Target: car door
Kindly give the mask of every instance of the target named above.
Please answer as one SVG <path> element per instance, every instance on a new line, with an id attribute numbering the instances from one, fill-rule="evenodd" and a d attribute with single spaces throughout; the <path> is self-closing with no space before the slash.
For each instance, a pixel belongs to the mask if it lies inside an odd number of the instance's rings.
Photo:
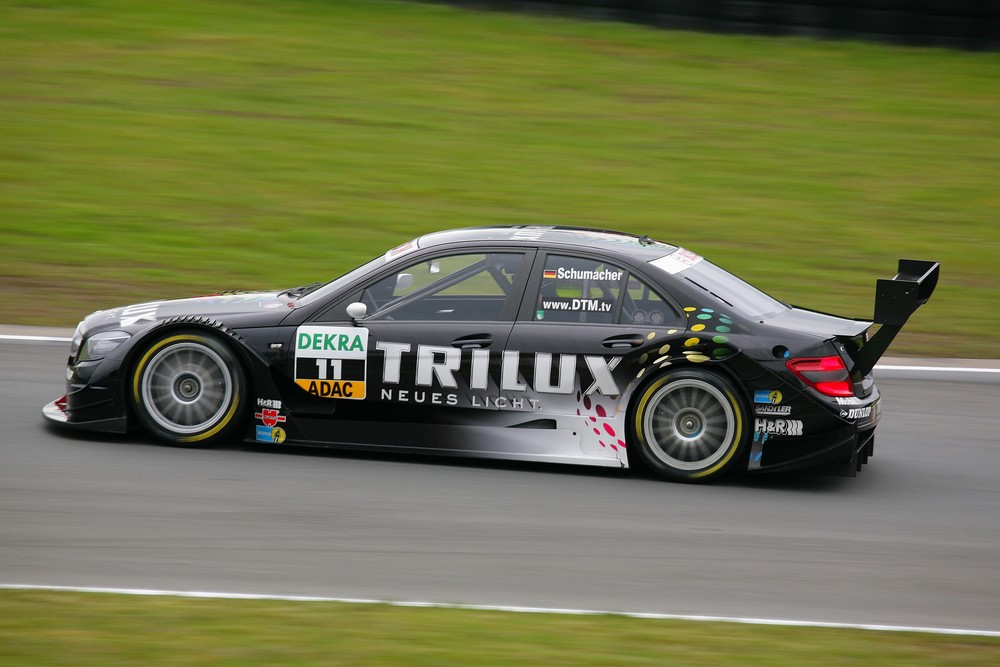
<path id="1" fill-rule="evenodd" d="M 523 250 L 478 248 L 424 253 L 376 275 L 333 308 L 298 328 L 294 364 L 294 380 L 299 390 L 299 421 L 315 440 L 418 450 L 429 449 L 455 450 L 467 447 L 459 435 L 462 426 L 476 425 L 480 414 L 497 410 L 502 357 L 522 296 L 533 254 Z M 353 324 L 345 321 L 346 304 L 353 300 L 364 304 L 367 312 Z"/>
<path id="2" fill-rule="evenodd" d="M 679 309 L 653 291 L 644 280 L 622 264 L 591 254 L 551 251 L 538 255 L 527 287 L 524 302 L 507 344 L 506 356 L 517 355 L 519 367 L 518 383 L 501 383 L 499 403 L 504 404 L 518 397 L 535 402 L 539 419 L 547 420 L 555 431 L 546 442 L 540 439 L 538 445 L 565 457 L 579 456 L 616 461 L 625 460 L 627 396 L 629 385 L 635 380 L 634 359 L 653 344 L 654 329 L 681 322 Z"/>

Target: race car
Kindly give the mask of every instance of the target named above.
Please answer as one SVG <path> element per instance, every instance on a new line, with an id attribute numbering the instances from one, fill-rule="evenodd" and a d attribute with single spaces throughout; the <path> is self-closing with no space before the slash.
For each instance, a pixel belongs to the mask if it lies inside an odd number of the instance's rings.
<path id="1" fill-rule="evenodd" d="M 399 246 L 340 277 L 283 291 L 225 293 L 195 298 L 144 303 L 95 312 L 79 323 L 71 342 L 66 395 L 43 407 L 46 418 L 68 426 L 115 433 L 139 427 L 166 443 L 199 447 L 232 437 L 258 442 L 625 467 L 641 464 L 667 480 L 708 481 L 738 469 L 770 471 L 829 465 L 855 471 L 872 455 L 881 402 L 871 370 L 910 315 L 932 295 L 940 273 L 938 262 L 901 259 L 894 279 L 877 281 L 873 320 L 848 319 L 788 305 L 768 295 L 689 250 L 641 236 L 606 230 L 553 226 L 463 228 L 428 234 Z"/>

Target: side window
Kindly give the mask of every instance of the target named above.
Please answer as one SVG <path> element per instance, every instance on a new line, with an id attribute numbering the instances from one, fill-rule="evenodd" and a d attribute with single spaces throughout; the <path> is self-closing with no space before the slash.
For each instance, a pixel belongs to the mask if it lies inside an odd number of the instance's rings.
<path id="1" fill-rule="evenodd" d="M 622 324 L 636 324 L 667 325 L 679 322 L 680 317 L 673 307 L 643 281 L 633 275 L 629 275 L 628 281 L 620 315 L 618 322 Z"/>
<path id="2" fill-rule="evenodd" d="M 473 253 L 433 258 L 412 264 L 363 288 L 361 299 L 368 306 L 368 315 L 383 319 L 432 321 L 437 320 L 472 321 L 495 321 L 500 320 L 512 286 L 514 276 L 523 261 L 523 253 Z"/>
<path id="3" fill-rule="evenodd" d="M 613 323 L 615 318 L 615 308 L 622 291 L 625 273 L 623 269 L 600 261 L 584 258 L 559 255 L 549 255 L 544 266 L 534 317 L 536 321 L 595 323 Z"/>

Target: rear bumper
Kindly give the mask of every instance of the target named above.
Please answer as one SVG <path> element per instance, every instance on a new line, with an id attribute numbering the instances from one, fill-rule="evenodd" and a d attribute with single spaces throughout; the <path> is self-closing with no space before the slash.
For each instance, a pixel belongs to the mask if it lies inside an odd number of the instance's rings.
<path id="1" fill-rule="evenodd" d="M 834 434 L 828 434 L 811 438 L 783 439 L 776 439 L 761 443 L 756 441 L 752 443 L 748 470 L 752 472 L 776 472 L 825 467 L 836 467 L 849 474 L 856 474 L 874 453 L 874 441 L 875 425 L 860 429 L 842 429 Z"/>

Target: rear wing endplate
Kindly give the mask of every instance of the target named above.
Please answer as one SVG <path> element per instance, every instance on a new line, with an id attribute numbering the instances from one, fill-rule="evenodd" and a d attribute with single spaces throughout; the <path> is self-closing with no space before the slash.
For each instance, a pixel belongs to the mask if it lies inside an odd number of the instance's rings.
<path id="1" fill-rule="evenodd" d="M 871 338 L 866 341 L 855 356 L 854 370 L 863 376 L 869 373 L 913 312 L 926 303 L 935 289 L 939 276 L 939 263 L 930 261 L 900 259 L 896 276 L 892 280 L 882 279 L 877 280 L 874 313 L 874 323 L 881 325 Z"/>

